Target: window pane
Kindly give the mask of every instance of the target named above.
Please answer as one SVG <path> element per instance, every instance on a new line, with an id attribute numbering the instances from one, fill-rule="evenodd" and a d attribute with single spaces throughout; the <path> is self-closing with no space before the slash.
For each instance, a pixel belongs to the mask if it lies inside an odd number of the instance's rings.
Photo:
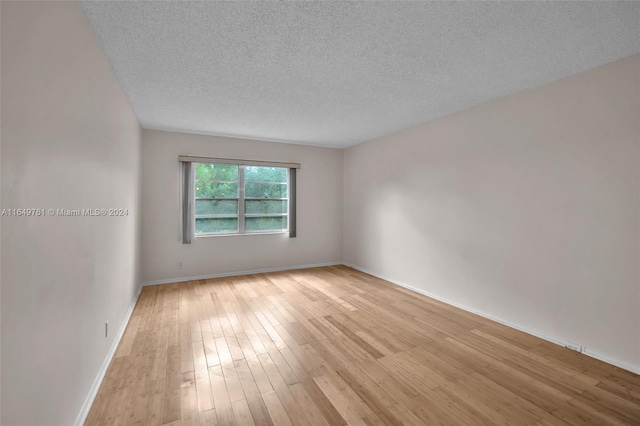
<path id="1" fill-rule="evenodd" d="M 287 184 L 275 183 L 245 183 L 245 196 L 251 198 L 251 197 L 262 198 L 287 198 Z"/>
<path id="2" fill-rule="evenodd" d="M 262 214 L 275 213 L 287 213 L 287 201 L 271 200 L 247 200 L 245 203 L 245 214 L 257 214 L 264 213 Z"/>
<path id="3" fill-rule="evenodd" d="M 238 181 L 238 165 L 224 165 L 201 163 L 196 163 L 196 180 L 207 180 L 230 181 Z"/>
<path id="4" fill-rule="evenodd" d="M 196 192 L 195 190 L 196 197 L 225 198 L 238 198 L 238 183 L 230 183 L 210 182 L 196 181 Z"/>
<path id="5" fill-rule="evenodd" d="M 287 182 L 287 170 L 289 169 L 283 168 L 268 167 L 250 166 L 245 166 L 245 181 L 270 182 Z"/>
<path id="6" fill-rule="evenodd" d="M 212 219 L 208 218 L 204 219 L 200 219 L 196 218 L 196 234 L 207 233 L 215 233 L 238 232 L 238 218 L 222 218 Z"/>
<path id="7" fill-rule="evenodd" d="M 212 214 L 238 214 L 238 201 L 234 200 L 196 200 L 196 209 L 195 213 L 197 217 L 199 215 Z"/>
<path id="8" fill-rule="evenodd" d="M 278 230 L 287 230 L 287 216 L 282 216 L 280 217 L 247 217 L 245 220 L 245 229 L 248 231 L 255 231 Z"/>

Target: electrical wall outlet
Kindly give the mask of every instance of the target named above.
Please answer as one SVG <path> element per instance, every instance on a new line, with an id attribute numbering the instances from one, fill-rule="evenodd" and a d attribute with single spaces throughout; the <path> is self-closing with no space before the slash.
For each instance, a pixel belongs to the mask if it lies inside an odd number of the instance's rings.
<path id="1" fill-rule="evenodd" d="M 183 267 L 183 262 L 181 261 L 179 261 L 177 267 L 178 265 L 178 269 L 181 270 Z"/>
<path id="2" fill-rule="evenodd" d="M 109 322 L 108 319 L 105 323 L 105 338 L 109 337 L 108 336 L 109 330 Z"/>

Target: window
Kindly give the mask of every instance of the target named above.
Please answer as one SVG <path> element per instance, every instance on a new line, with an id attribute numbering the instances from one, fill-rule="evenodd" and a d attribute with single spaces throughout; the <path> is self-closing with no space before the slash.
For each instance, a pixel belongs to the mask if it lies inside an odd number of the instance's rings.
<path id="1" fill-rule="evenodd" d="M 288 229 L 288 168 L 204 163 L 195 163 L 195 235 L 234 233 L 271 232 L 284 231 Z"/>
<path id="2" fill-rule="evenodd" d="M 278 232 L 289 232 L 290 237 L 296 237 L 296 171 L 301 165 L 297 163 L 285 163 L 186 156 L 180 156 L 181 172 L 182 239 L 185 244 L 193 243 L 195 236 L 273 233 Z"/>

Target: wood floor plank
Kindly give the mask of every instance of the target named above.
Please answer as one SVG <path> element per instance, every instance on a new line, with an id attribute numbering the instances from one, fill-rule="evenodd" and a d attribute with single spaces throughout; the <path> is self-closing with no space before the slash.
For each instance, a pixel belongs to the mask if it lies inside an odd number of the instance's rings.
<path id="1" fill-rule="evenodd" d="M 209 367 L 209 374 L 215 409 L 218 423 L 224 425 L 231 424 L 235 424 L 234 416 L 232 408 L 231 401 L 226 385 L 221 365 L 220 366 Z"/>
<path id="2" fill-rule="evenodd" d="M 243 399 L 232 403 L 232 408 L 237 425 L 243 425 L 250 426 L 255 425 L 251 412 L 246 400 Z"/>
<path id="3" fill-rule="evenodd" d="M 232 403 L 239 401 L 246 399 L 240 382 L 240 380 L 234 364 L 222 364 L 222 370 L 229 398 Z"/>
<path id="4" fill-rule="evenodd" d="M 255 383 L 259 390 L 263 394 L 269 392 L 273 390 L 271 383 L 264 370 L 261 363 L 257 356 L 246 357 L 246 360 L 251 372 Z"/>
<path id="5" fill-rule="evenodd" d="M 271 354 L 263 354 L 258 357 L 263 368 L 279 400 L 287 409 L 287 413 L 292 422 L 296 425 L 301 424 L 306 424 L 308 421 L 302 409 L 296 404 L 287 384 L 277 368 L 270 355 Z"/>
<path id="6" fill-rule="evenodd" d="M 332 425 L 343 425 L 347 424 L 345 420 L 336 408 L 331 402 L 327 396 L 317 384 L 313 378 L 308 378 L 300 382 L 302 386 L 309 396 L 312 401 L 316 405 L 327 422 Z"/>
<path id="7" fill-rule="evenodd" d="M 200 413 L 200 424 L 204 426 L 214 426 L 218 424 L 215 409 L 210 409 L 212 410 L 205 411 Z"/>
<path id="8" fill-rule="evenodd" d="M 366 424 L 361 417 L 359 412 L 351 405 L 347 397 L 334 387 L 326 377 L 321 375 L 314 378 L 315 381 L 318 386 L 331 402 L 343 418 L 347 421 L 349 425 L 364 425 Z"/>
<path id="9" fill-rule="evenodd" d="M 199 410 L 195 382 L 195 376 L 193 372 L 192 372 L 182 374 L 181 393 L 180 410 L 181 408 L 181 421 L 184 426 L 195 426 L 200 424 Z"/>
<path id="10" fill-rule="evenodd" d="M 150 402 L 150 404 L 147 410 L 148 416 L 147 423 L 153 425 L 157 425 L 162 424 L 162 419 L 163 409 L 162 405 L 165 388 L 165 378 L 159 379 L 153 381 L 152 386 L 152 394 L 153 396 Z"/>
<path id="11" fill-rule="evenodd" d="M 273 423 L 267 409 L 261 396 L 261 394 L 253 375 L 245 359 L 234 362 L 239 379 L 242 388 L 253 420 L 256 425 L 272 425 Z"/>
<path id="12" fill-rule="evenodd" d="M 344 266 L 332 266 L 144 287 L 85 423 L 89 425 L 347 425 L 568 425 L 640 425 L 640 376 L 394 285 Z"/>
<path id="13" fill-rule="evenodd" d="M 202 341 L 193 343 L 193 353 L 195 369 L 196 392 L 199 410 L 201 412 L 207 411 L 214 408 L 209 374 L 204 350 Z"/>
<path id="14" fill-rule="evenodd" d="M 270 391 L 262 395 L 263 399 L 271 417 L 275 425 L 292 426 L 292 423 L 284 407 L 278 398 L 278 397 L 274 391 Z"/>
<path id="15" fill-rule="evenodd" d="M 167 357 L 165 379 L 165 390 L 162 404 L 163 408 L 163 424 L 171 423 L 181 418 L 181 394 L 180 389 L 182 382 L 182 376 L 180 372 L 180 348 L 177 346 L 170 346 L 167 351 Z"/>
<path id="16" fill-rule="evenodd" d="M 326 425 L 328 424 L 319 409 L 309 396 L 301 383 L 297 383 L 289 386 L 291 392 L 297 402 L 304 412 L 309 425 Z"/>

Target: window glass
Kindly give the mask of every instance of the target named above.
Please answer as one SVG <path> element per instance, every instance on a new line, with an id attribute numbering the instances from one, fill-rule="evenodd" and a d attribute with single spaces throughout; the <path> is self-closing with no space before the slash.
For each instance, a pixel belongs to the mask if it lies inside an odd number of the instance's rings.
<path id="1" fill-rule="evenodd" d="M 253 233 L 276 231 L 286 231 L 288 226 L 288 169 L 284 168 L 219 164 L 195 163 L 195 225 L 196 235 L 208 234 Z"/>

